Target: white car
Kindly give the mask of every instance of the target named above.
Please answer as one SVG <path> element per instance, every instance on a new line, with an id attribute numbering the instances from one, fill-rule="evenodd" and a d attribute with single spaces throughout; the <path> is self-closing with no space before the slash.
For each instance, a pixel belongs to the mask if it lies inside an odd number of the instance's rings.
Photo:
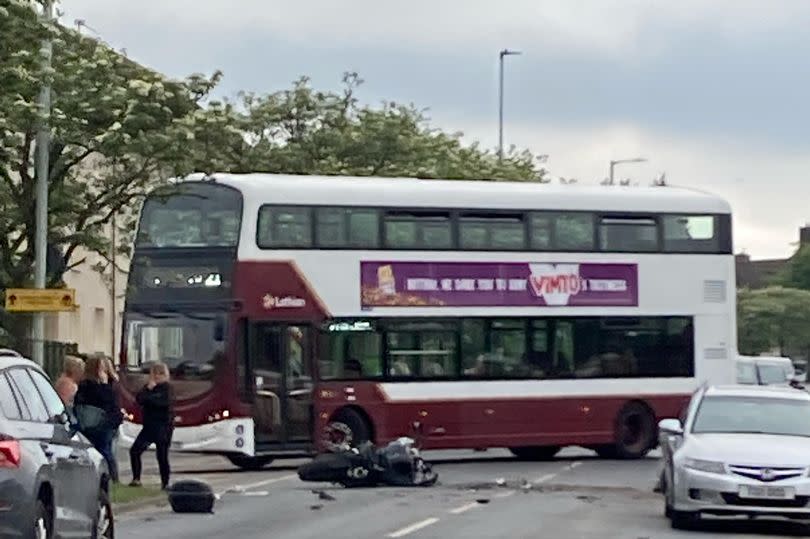
<path id="1" fill-rule="evenodd" d="M 798 381 L 794 367 L 790 358 L 769 356 L 738 356 L 737 363 L 737 383 L 747 385 L 782 385 L 787 386 Z"/>
<path id="2" fill-rule="evenodd" d="M 703 387 L 695 393 L 686 412 L 683 424 L 678 419 L 664 419 L 659 424 L 664 465 L 662 487 L 665 497 L 665 512 L 674 528 L 690 528 L 699 521 L 702 515 L 747 515 L 753 517 L 783 517 L 810 520 L 810 396 L 807 392 L 787 387 L 749 386 L 727 386 Z"/>

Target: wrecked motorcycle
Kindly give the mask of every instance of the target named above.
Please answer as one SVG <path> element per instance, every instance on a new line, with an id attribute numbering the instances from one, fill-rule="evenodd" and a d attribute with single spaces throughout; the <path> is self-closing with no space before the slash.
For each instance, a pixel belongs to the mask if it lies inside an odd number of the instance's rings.
<path id="1" fill-rule="evenodd" d="M 319 455 L 312 461 L 299 467 L 298 474 L 301 480 L 311 482 L 326 482 L 340 484 L 346 487 L 368 487 L 380 485 L 397 486 L 431 486 L 437 482 L 438 475 L 432 470 L 432 466 L 423 459 L 413 440 L 409 438 L 401 438 L 378 450 L 371 442 L 366 442 L 358 447 Z"/>

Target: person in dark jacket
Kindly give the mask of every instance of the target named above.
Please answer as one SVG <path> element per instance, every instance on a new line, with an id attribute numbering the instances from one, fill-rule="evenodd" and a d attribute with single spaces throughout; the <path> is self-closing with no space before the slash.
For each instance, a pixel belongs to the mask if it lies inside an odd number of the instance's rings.
<path id="1" fill-rule="evenodd" d="M 80 425 L 81 431 L 106 460 L 112 482 L 118 482 L 118 468 L 112 446 L 114 438 L 123 420 L 123 414 L 118 403 L 118 398 L 114 387 L 110 382 L 103 356 L 95 355 L 88 358 L 85 365 L 84 379 L 80 382 L 73 402 L 76 407 L 84 406 L 99 409 L 102 413 L 97 424 L 91 425 Z"/>
<path id="2" fill-rule="evenodd" d="M 170 473 L 169 456 L 169 449 L 173 432 L 173 418 L 172 395 L 171 387 L 169 383 L 169 369 L 165 364 L 159 363 L 151 367 L 149 380 L 146 386 L 137 394 L 136 399 L 142 410 L 142 429 L 130 449 L 130 457 L 133 476 L 131 486 L 141 486 L 142 454 L 153 442 L 156 447 L 156 453 L 161 479 L 161 488 L 165 490 L 168 486 Z"/>

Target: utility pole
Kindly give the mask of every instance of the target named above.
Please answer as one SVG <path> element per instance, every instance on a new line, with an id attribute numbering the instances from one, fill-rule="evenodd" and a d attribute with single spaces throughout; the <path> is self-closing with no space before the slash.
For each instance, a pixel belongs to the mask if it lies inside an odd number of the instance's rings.
<path id="1" fill-rule="evenodd" d="M 110 255 L 111 265 L 111 350 L 111 357 L 113 364 L 117 366 L 116 353 L 116 337 L 117 315 L 117 305 L 116 296 L 117 294 L 116 279 L 116 215 L 114 212 L 111 219 L 111 251 Z"/>
<path id="2" fill-rule="evenodd" d="M 499 123 L 498 152 L 499 161 L 503 158 L 503 128 L 504 106 L 504 57 L 512 55 L 518 55 L 523 54 L 519 51 L 504 49 L 499 52 Z"/>
<path id="3" fill-rule="evenodd" d="M 49 31 L 41 47 L 41 66 L 44 79 L 41 87 L 38 101 L 40 116 L 36 140 L 36 165 L 35 256 L 35 288 L 42 289 L 46 287 L 47 270 L 46 263 L 48 216 L 48 196 L 51 95 L 50 73 L 52 61 L 52 42 Z M 44 315 L 41 311 L 33 314 L 32 327 L 32 359 L 39 365 L 44 365 Z M 47 26 L 53 23 L 53 0 L 44 0 L 42 19 Z"/>

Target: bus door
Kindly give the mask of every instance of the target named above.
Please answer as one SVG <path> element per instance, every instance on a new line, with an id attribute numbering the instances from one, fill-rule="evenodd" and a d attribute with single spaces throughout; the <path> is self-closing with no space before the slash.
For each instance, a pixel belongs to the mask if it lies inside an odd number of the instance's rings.
<path id="1" fill-rule="evenodd" d="M 313 421 L 313 383 L 310 357 L 311 349 L 310 334 L 312 329 L 308 326 L 298 325 L 257 323 L 249 327 L 249 379 L 252 385 L 257 444 L 296 445 L 310 443 Z"/>

